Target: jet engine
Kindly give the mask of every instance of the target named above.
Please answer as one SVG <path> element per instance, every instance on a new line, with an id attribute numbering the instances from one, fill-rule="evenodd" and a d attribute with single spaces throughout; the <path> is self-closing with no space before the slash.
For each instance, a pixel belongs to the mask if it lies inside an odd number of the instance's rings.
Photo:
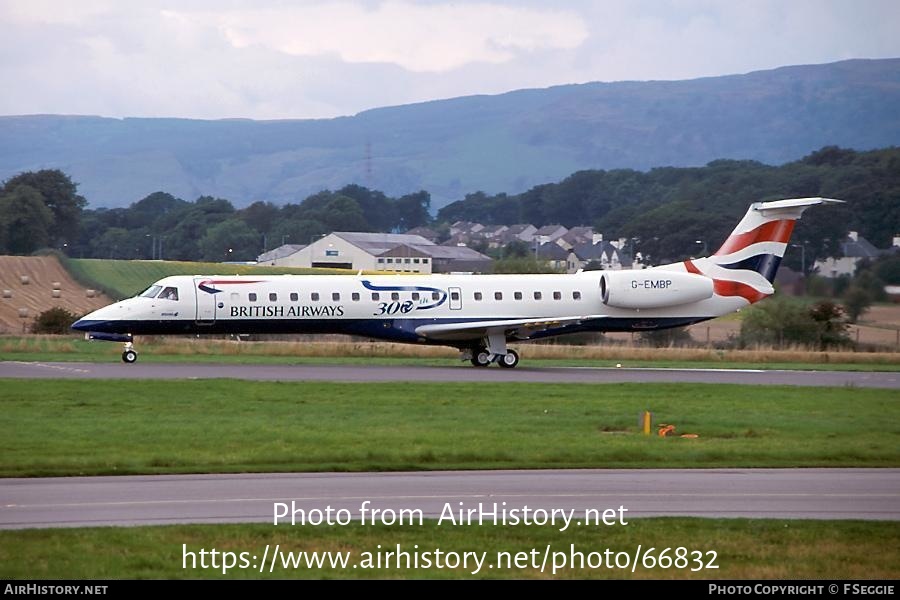
<path id="1" fill-rule="evenodd" d="M 630 309 L 644 309 L 661 308 L 681 305 L 699 301 L 712 297 L 713 293 L 713 280 L 707 276 L 684 272 L 648 269 L 638 270 L 611 271 L 603 274 L 600 281 L 600 289 L 603 303 L 611 307 Z"/>

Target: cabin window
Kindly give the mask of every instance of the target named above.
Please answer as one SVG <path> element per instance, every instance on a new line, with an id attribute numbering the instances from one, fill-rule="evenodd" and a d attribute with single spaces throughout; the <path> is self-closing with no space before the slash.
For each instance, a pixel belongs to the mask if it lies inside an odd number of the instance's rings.
<path id="1" fill-rule="evenodd" d="M 413 301 L 418 301 L 420 298 L 420 294 L 417 292 L 413 292 L 411 296 Z"/>
<path id="2" fill-rule="evenodd" d="M 269 293 L 269 300 L 272 302 L 276 302 L 277 300 L 277 293 Z"/>
<path id="3" fill-rule="evenodd" d="M 411 259 L 409 258 L 405 258 L 404 261 L 405 264 L 409 264 L 411 263 Z"/>
<path id="4" fill-rule="evenodd" d="M 573 300 L 580 300 L 581 298 L 581 292 L 579 291 L 573 291 Z"/>
<path id="5" fill-rule="evenodd" d="M 479 301 L 483 300 L 482 299 L 482 292 L 474 292 L 474 300 Z"/>
<path id="6" fill-rule="evenodd" d="M 458 301 L 460 298 L 460 293 L 455 291 L 451 293 L 451 300 L 456 301 Z"/>
<path id="7" fill-rule="evenodd" d="M 496 292 L 495 291 L 494 296 L 495 300 L 502 300 L 503 297 L 502 292 L 498 292 L 500 291 Z"/>
<path id="8" fill-rule="evenodd" d="M 299 296 L 297 292 L 291 292 L 290 295 L 290 300 L 293 302 L 297 302 L 299 298 Z"/>
<path id="9" fill-rule="evenodd" d="M 534 300 L 541 300 L 542 298 L 542 292 L 538 291 L 535 291 L 533 294 Z"/>
<path id="10" fill-rule="evenodd" d="M 311 294 L 311 300 L 314 301 L 319 301 L 319 294 L 318 292 L 314 292 L 312 293 Z"/>
<path id="11" fill-rule="evenodd" d="M 360 294 L 357 292 L 353 292 L 351 295 L 352 300 L 355 301 L 359 301 L 360 299 Z"/>
<path id="12" fill-rule="evenodd" d="M 332 300 L 335 301 L 340 301 L 340 293 L 334 292 L 332 294 Z"/>
<path id="13" fill-rule="evenodd" d="M 518 291 L 514 293 L 514 299 L 517 300 L 522 300 L 523 298 L 523 293 Z"/>
<path id="14" fill-rule="evenodd" d="M 396 301 L 399 300 L 399 293 L 397 292 L 392 292 L 391 295 L 391 299 L 392 301 Z"/>
<path id="15" fill-rule="evenodd" d="M 383 264 L 384 262 L 384 258 L 378 258 L 377 261 L 379 264 Z"/>
<path id="16" fill-rule="evenodd" d="M 376 292 L 373 292 L 371 295 L 371 299 L 374 301 L 379 301 L 380 297 L 380 294 Z"/>
<path id="17" fill-rule="evenodd" d="M 177 288 L 173 287 L 167 287 L 159 294 L 158 298 L 161 299 L 173 300 L 178 301 L 178 293 Z"/>
<path id="18" fill-rule="evenodd" d="M 414 264 L 420 264 L 420 259 L 418 258 L 414 258 L 413 261 Z"/>
<path id="19" fill-rule="evenodd" d="M 393 259 L 391 258 L 387 258 L 386 261 L 387 263 L 391 264 L 393 263 Z"/>
<path id="20" fill-rule="evenodd" d="M 553 299 L 556 300 L 561 300 L 562 296 L 561 292 L 557 291 L 554 291 L 553 294 Z"/>
<path id="21" fill-rule="evenodd" d="M 257 294 L 252 292 L 248 294 L 248 300 L 251 302 L 256 302 L 257 300 Z"/>
<path id="22" fill-rule="evenodd" d="M 423 258 L 422 260 L 422 264 L 428 264 L 429 260 L 428 258 Z"/>
<path id="23" fill-rule="evenodd" d="M 153 285 L 139 295 L 140 297 L 151 298 L 155 298 L 156 296 L 163 287 L 158 285 Z"/>
<path id="24" fill-rule="evenodd" d="M 432 292 L 432 300 L 436 301 L 440 299 L 440 293 L 438 292 Z"/>

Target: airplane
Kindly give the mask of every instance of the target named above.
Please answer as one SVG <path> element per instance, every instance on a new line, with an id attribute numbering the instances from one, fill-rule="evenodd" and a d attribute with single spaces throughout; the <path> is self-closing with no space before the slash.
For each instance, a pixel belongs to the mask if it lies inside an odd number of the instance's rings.
<path id="1" fill-rule="evenodd" d="M 496 362 L 500 367 L 515 368 L 520 357 L 507 343 L 583 332 L 642 331 L 685 326 L 737 311 L 774 293 L 773 282 L 797 218 L 809 207 L 843 201 L 817 197 L 754 203 L 720 248 L 710 256 L 639 270 L 583 271 L 574 274 L 484 275 L 460 274 L 403 275 L 333 275 L 171 276 L 159 280 L 138 295 L 94 311 L 71 325 L 90 339 L 124 342 L 122 361 L 133 364 L 138 358 L 133 342 L 134 335 L 340 333 L 405 343 L 452 346 L 460 350 L 461 358 L 480 368 Z"/>

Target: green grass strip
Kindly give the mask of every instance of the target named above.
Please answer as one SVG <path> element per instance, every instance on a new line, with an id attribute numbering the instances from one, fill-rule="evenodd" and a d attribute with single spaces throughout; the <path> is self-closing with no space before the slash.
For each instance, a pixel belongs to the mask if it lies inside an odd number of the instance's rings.
<path id="1" fill-rule="evenodd" d="M 900 465 L 900 391 L 882 389 L 773 387 L 699 384 L 373 383 L 199 381 L 7 380 L 0 387 L 0 476 L 29 476 L 208 472 L 341 471 L 527 468 L 765 467 L 895 467 Z M 698 433 L 699 439 L 662 438 L 637 434 L 638 414 L 646 408 L 654 413 L 656 422 L 675 423 L 678 433 Z"/>
<path id="2" fill-rule="evenodd" d="M 341 526 L 204 525 L 0 531 L 0 579 L 289 579 L 369 579 L 394 578 L 461 579 L 539 579 L 544 578 L 573 579 L 850 579 L 879 580 L 900 578 L 900 524 L 895 522 L 665 518 L 631 519 L 627 525 L 571 528 L 563 533 L 549 526 L 454 526 L 432 522 L 410 526 L 364 526 L 358 523 Z M 347 566 L 306 566 L 307 553 L 343 553 Z M 642 557 L 635 570 L 607 566 L 607 557 L 626 552 L 632 562 L 640 543 Z M 459 558 L 467 551 L 483 556 L 481 569 L 477 573 L 474 559 L 454 567 L 453 553 Z M 222 569 L 222 552 L 234 553 L 233 564 L 241 564 L 240 555 L 245 551 L 246 568 Z M 258 569 L 268 544 L 270 558 L 278 544 L 280 552 L 274 568 Z M 667 547 L 668 569 L 643 556 L 657 558 Z M 302 566 L 285 565 L 283 553 L 292 552 Z M 397 553 L 398 549 L 411 558 L 398 561 L 387 552 Z M 219 552 L 216 569 L 209 553 L 214 549 Z M 442 551 L 444 568 L 438 568 L 437 548 Z M 541 571 L 542 557 L 549 544 L 548 559 Z M 419 568 L 413 568 L 414 552 L 418 552 Z M 432 564 L 428 569 L 423 564 L 427 552 Z M 584 556 L 583 566 L 574 551 Z M 203 559 L 209 568 L 199 568 Z M 621 566 L 625 555 L 617 557 Z"/>

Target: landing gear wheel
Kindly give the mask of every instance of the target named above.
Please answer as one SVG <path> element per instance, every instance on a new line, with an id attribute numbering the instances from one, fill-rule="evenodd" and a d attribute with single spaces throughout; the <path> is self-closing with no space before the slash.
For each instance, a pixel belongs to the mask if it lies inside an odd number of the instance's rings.
<path id="1" fill-rule="evenodd" d="M 127 364 L 131 364 L 137 362 L 137 353 L 133 350 L 129 349 L 122 352 L 122 361 Z"/>
<path id="2" fill-rule="evenodd" d="M 513 368 L 517 366 L 519 362 L 519 355 L 513 350 L 509 350 L 507 354 L 500 356 L 497 361 L 500 366 L 504 368 Z"/>
<path id="3" fill-rule="evenodd" d="M 473 356 L 471 360 L 471 365 L 478 367 L 485 367 L 489 366 L 490 362 L 490 355 L 485 348 L 478 348 L 473 352 Z"/>

